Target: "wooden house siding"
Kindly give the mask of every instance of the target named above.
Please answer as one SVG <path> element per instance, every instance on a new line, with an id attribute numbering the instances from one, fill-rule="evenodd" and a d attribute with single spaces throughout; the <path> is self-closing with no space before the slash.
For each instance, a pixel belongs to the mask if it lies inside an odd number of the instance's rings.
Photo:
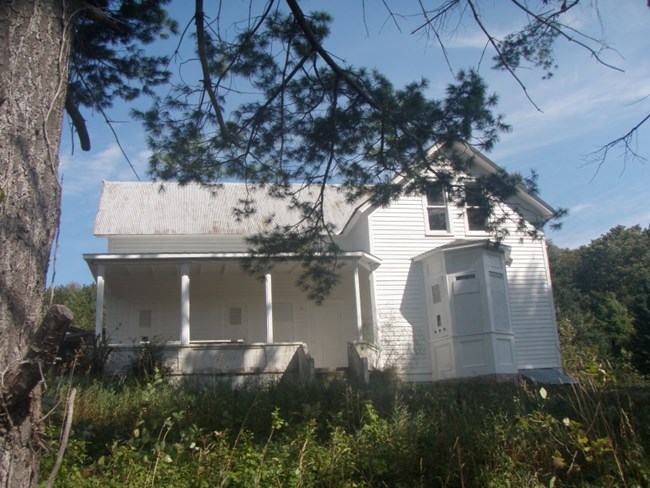
<path id="1" fill-rule="evenodd" d="M 382 354 L 381 360 L 384 367 L 395 367 L 412 379 L 426 375 L 430 380 L 431 370 L 428 352 L 428 338 L 421 266 L 412 262 L 412 258 L 432 248 L 431 239 L 425 236 L 425 225 L 422 198 L 418 196 L 401 197 L 388 207 L 376 209 L 369 217 L 370 253 L 380 258 L 382 262 L 375 272 L 375 289 L 379 332 L 378 336 L 379 344 Z M 448 241 L 453 238 L 450 234 Z"/>
<path id="2" fill-rule="evenodd" d="M 143 235 L 139 236 L 109 236 L 108 241 L 108 253 L 151 253 L 182 252 L 186 253 L 197 252 L 240 252 L 245 251 L 247 247 L 242 236 L 232 235 Z"/>
<path id="3" fill-rule="evenodd" d="M 370 253 L 381 259 L 382 263 L 375 272 L 375 287 L 379 325 L 378 338 L 384 366 L 396 365 L 407 375 L 424 378 L 431 373 L 428 331 L 421 264 L 411 261 L 415 256 L 458 239 L 487 238 L 486 234 L 467 232 L 464 211 L 454 206 L 448 207 L 449 233 L 427 234 L 423 199 L 418 196 L 405 196 L 385 208 L 376 209 L 369 217 Z M 512 264 L 507 268 L 512 323 L 515 339 L 517 368 L 534 368 L 561 367 L 555 318 L 544 242 L 526 239 L 521 243 L 513 223 L 510 229 L 511 235 L 503 243 L 511 247 Z"/>
<path id="4" fill-rule="evenodd" d="M 354 289 L 351 265 L 342 267 L 341 281 L 321 306 L 311 302 L 295 284 L 298 272 L 290 270 L 272 270 L 274 314 L 274 342 L 305 342 L 314 359 L 316 368 L 347 367 L 347 348 L 341 345 L 356 339 L 355 307 L 353 299 Z M 229 262 L 195 263 L 190 265 L 190 341 L 239 340 L 246 344 L 266 342 L 264 283 L 244 273 L 235 259 Z M 106 323 L 110 342 L 116 344 L 136 344 L 143 340 L 159 342 L 180 341 L 180 275 L 176 264 L 133 264 L 120 273 L 107 274 Z M 230 307 L 242 308 L 241 325 L 232 325 L 227 321 Z M 140 311 L 151 311 L 151 324 L 144 328 L 139 325 Z M 290 318 L 278 315 L 281 310 L 287 311 Z M 365 286 L 364 297 L 369 292 Z"/>
<path id="5" fill-rule="evenodd" d="M 180 332 L 179 324 L 180 308 L 179 278 L 175 277 L 171 268 L 158 272 L 138 266 L 140 272 L 136 272 L 131 275 L 115 277 L 109 275 L 106 300 L 106 324 L 109 342 L 119 344 L 138 343 L 143 337 L 160 342 L 179 340 Z M 144 328 L 139 326 L 139 310 L 152 310 L 151 326 Z"/>
<path id="6" fill-rule="evenodd" d="M 545 242 L 526 239 L 521 244 L 516 236 L 510 236 L 505 243 L 511 246 L 512 263 L 508 269 L 509 289 L 512 325 L 515 333 L 515 344 L 518 367 L 522 369 L 533 368 L 560 368 L 561 364 L 557 331 Z"/>

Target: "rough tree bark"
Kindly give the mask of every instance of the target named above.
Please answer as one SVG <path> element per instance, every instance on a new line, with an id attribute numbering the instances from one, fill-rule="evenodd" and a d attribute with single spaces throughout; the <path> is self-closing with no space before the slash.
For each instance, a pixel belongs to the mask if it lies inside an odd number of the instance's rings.
<path id="1" fill-rule="evenodd" d="M 72 16 L 76 8 L 76 0 L 1 0 L 0 5 L 0 394 L 0 487 L 36 487 L 39 462 L 40 388 L 33 386 L 34 370 L 40 370 L 49 356 L 48 346 L 38 340 L 55 340 L 67 318 L 43 321 L 44 330 L 36 331 L 43 318 L 42 301 L 50 252 L 60 215 L 60 188 L 57 177 L 59 147 L 66 89 Z M 17 382 L 29 391 L 12 397 L 8 387 Z"/>

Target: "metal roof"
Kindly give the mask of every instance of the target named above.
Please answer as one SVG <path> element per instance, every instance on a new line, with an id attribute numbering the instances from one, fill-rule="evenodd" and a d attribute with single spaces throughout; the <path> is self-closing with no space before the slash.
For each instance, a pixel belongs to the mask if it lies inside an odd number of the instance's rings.
<path id="1" fill-rule="evenodd" d="M 266 189 L 253 187 L 244 183 L 223 183 L 218 188 L 194 183 L 187 184 L 150 182 L 105 182 L 94 227 L 94 236 L 126 235 L 199 235 L 203 234 L 234 235 L 248 235 L 272 229 L 274 225 L 290 225 L 295 223 L 299 217 L 298 211 L 287 208 L 287 201 L 271 196 Z M 326 221 L 335 225 L 338 230 L 342 229 L 354 211 L 356 205 L 348 203 L 337 185 L 329 185 L 326 190 L 324 202 L 324 214 Z M 235 218 L 233 211 L 245 199 L 251 200 L 257 211 L 249 217 L 239 220 Z M 314 201 L 317 196 L 316 189 L 302 189 L 301 194 L 302 201 Z"/>
<path id="2" fill-rule="evenodd" d="M 216 187 L 192 183 L 187 184 L 151 182 L 105 182 L 94 227 L 94 236 L 131 235 L 250 235 L 269 230 L 276 225 L 293 225 L 299 218 L 299 212 L 287 207 L 287 201 L 270 195 L 267 189 L 241 183 L 223 183 Z M 327 185 L 324 202 L 324 215 L 327 222 L 333 224 L 339 233 L 348 225 L 354 225 L 359 214 L 375 207 L 369 201 L 348 203 L 338 185 Z M 555 214 L 553 208 L 537 196 L 530 194 L 521 186 L 517 193 L 510 201 L 527 219 L 546 221 Z M 456 143 L 455 148 L 462 156 L 470 158 L 475 155 L 477 164 L 468 172 L 491 173 L 498 171 L 499 167 L 484 155 L 468 144 Z M 251 200 L 257 213 L 240 220 L 236 219 L 233 210 L 241 206 L 242 200 Z M 317 200 L 317 187 L 300 189 L 300 200 L 304 202 Z M 298 191 L 301 187 L 294 184 L 294 190 Z"/>
<path id="3" fill-rule="evenodd" d="M 553 207 L 536 195 L 529 193 L 523 185 L 519 184 L 517 187 L 517 193 L 510 199 L 511 203 L 516 203 L 518 209 L 538 216 L 542 221 L 546 222 L 554 216 L 556 211 Z M 469 173 L 476 172 L 481 173 L 480 168 L 486 173 L 495 173 L 502 169 L 499 165 L 495 163 L 484 154 L 474 147 L 469 144 L 457 141 L 454 145 L 457 152 L 468 160 L 474 156 L 476 157 L 472 160 L 477 164 L 469 169 Z M 524 217 L 530 217 L 530 215 L 524 215 Z"/>

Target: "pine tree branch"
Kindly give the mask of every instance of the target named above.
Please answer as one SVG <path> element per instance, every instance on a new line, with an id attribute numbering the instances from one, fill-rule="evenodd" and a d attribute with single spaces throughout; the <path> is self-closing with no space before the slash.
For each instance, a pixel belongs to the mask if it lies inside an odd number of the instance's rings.
<path id="1" fill-rule="evenodd" d="M 511 2 L 538 22 L 546 26 L 568 41 L 576 44 L 586 50 L 601 64 L 611 69 L 621 72 L 625 71 L 624 70 L 608 63 L 603 60 L 595 50 L 585 43 L 566 33 L 564 29 L 570 30 L 587 39 L 596 43 L 599 43 L 603 48 L 607 48 L 607 45 L 603 42 L 588 36 L 577 30 L 563 24 L 556 24 L 548 19 L 550 18 L 533 12 L 523 4 L 517 0 L 511 0 Z M 563 13 L 577 4 L 579 2 L 574 2 L 571 6 L 563 8 L 559 13 Z"/>
<path id="2" fill-rule="evenodd" d="M 226 66 L 216 82 L 216 86 L 221 86 L 222 82 L 235 64 L 241 56 L 245 48 L 252 38 L 254 38 L 260 28 L 268 17 L 273 6 L 275 0 L 270 0 L 267 4 L 264 11 L 254 27 L 248 32 L 243 40 L 239 43 L 239 47 L 236 55 L 232 57 L 230 63 Z"/>
<path id="3" fill-rule="evenodd" d="M 222 136 L 227 140 L 231 139 L 229 131 L 227 127 L 215 92 L 213 88 L 207 56 L 206 49 L 206 40 L 204 24 L 204 19 L 203 0 L 196 0 L 195 5 L 195 20 L 197 39 L 197 49 L 202 71 L 203 77 L 202 81 L 204 89 L 207 93 L 215 114 Z"/>
<path id="4" fill-rule="evenodd" d="M 622 145 L 624 152 L 624 164 L 629 159 L 633 159 L 635 158 L 641 160 L 645 159 L 632 147 L 632 141 L 635 135 L 641 127 L 643 125 L 650 119 L 650 112 L 639 122 L 627 132 L 623 135 L 610 141 L 599 149 L 590 154 L 588 157 L 589 162 L 597 164 L 596 169 L 591 181 L 596 177 L 607 158 L 610 150 L 614 149 L 617 146 Z"/>
<path id="5" fill-rule="evenodd" d="M 69 89 L 68 91 L 65 103 L 65 109 L 78 135 L 82 151 L 89 151 L 91 147 L 90 139 L 85 121 L 76 103 L 72 99 L 71 92 Z"/>
<path id="6" fill-rule="evenodd" d="M 535 108 L 540 112 L 542 112 L 541 108 L 536 104 L 529 94 L 526 86 L 516 74 L 505 58 L 495 39 L 485 27 L 472 1 L 468 0 L 468 4 L 472 12 L 472 14 L 477 24 L 488 40 L 488 41 L 496 51 L 499 58 L 508 72 L 509 72 L 520 86 L 526 97 Z"/>
<path id="7" fill-rule="evenodd" d="M 339 78 L 343 79 L 366 103 L 379 112 L 383 111 L 382 107 L 378 105 L 362 87 L 343 69 L 334 60 L 324 48 L 311 29 L 305 17 L 296 0 L 286 0 L 287 3 L 299 27 L 312 47 Z"/>

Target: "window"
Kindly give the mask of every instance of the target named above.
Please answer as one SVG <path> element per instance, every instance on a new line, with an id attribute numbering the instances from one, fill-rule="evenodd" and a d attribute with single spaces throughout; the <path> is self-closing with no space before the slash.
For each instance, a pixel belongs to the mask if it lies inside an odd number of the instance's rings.
<path id="1" fill-rule="evenodd" d="M 144 328 L 151 328 L 152 324 L 152 310 L 148 309 L 143 309 L 139 310 L 139 327 Z"/>
<path id="2" fill-rule="evenodd" d="M 441 303 L 442 299 L 441 294 L 441 289 L 439 284 L 437 284 L 432 287 L 432 294 L 433 304 Z"/>
<path id="3" fill-rule="evenodd" d="M 470 184 L 465 186 L 466 198 L 466 209 L 468 230 L 474 232 L 483 232 L 487 230 L 488 218 L 489 213 L 486 204 L 485 198 L 479 186 L 475 184 Z"/>
<path id="4" fill-rule="evenodd" d="M 231 306 L 228 310 L 228 324 L 232 326 L 237 326 L 242 325 L 243 321 L 243 312 L 242 307 L 236 306 Z"/>
<path id="5" fill-rule="evenodd" d="M 428 228 L 429 231 L 437 231 L 448 232 L 448 227 L 446 201 L 444 190 L 442 187 L 429 189 L 426 194 L 426 208 Z"/>

